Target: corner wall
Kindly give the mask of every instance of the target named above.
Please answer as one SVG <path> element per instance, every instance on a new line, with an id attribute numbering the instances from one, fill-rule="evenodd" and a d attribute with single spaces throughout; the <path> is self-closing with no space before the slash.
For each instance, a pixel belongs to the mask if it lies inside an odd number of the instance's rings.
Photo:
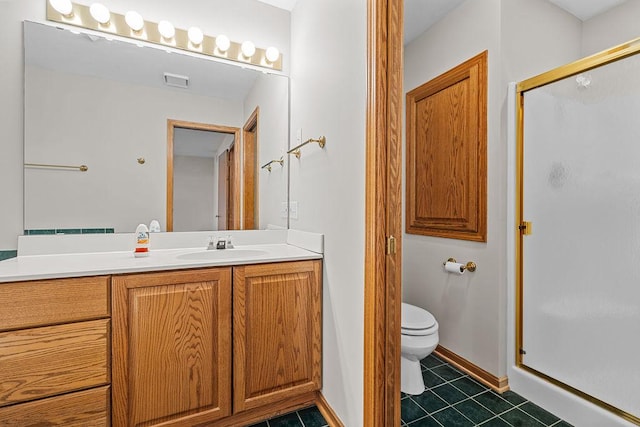
<path id="1" fill-rule="evenodd" d="M 291 219 L 290 228 L 324 233 L 323 301 L 323 395 L 346 426 L 354 427 L 363 426 L 364 256 L 365 122 L 367 78 L 367 0 L 299 0 L 292 13 L 291 122 L 291 144 L 296 144 L 296 129 L 302 129 L 302 140 L 326 135 L 326 146 L 321 150 L 316 143 L 302 147 L 300 160 L 291 154 L 287 160 L 290 165 L 290 201 L 298 201 L 298 219 Z"/>
<path id="2" fill-rule="evenodd" d="M 488 96 L 488 178 L 487 182 L 488 200 L 487 243 L 481 243 L 408 234 L 403 234 L 403 301 L 425 308 L 438 320 L 441 345 L 498 377 L 506 375 L 506 367 L 503 362 L 505 327 L 502 294 L 505 282 L 504 237 L 505 196 L 502 190 L 504 179 L 504 150 L 500 143 L 500 74 L 501 54 L 500 37 L 501 21 L 500 0 L 469 0 L 454 10 L 406 47 L 404 85 L 405 93 L 430 80 L 483 51 L 488 50 L 489 85 Z M 454 276 L 443 272 L 442 262 L 453 256 L 460 262 L 474 261 L 479 267 L 475 273 L 466 273 L 462 276 Z"/>

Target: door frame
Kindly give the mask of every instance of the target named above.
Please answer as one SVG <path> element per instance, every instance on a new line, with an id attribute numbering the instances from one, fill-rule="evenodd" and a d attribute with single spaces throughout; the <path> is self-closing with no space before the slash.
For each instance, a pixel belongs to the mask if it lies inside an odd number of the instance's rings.
<path id="1" fill-rule="evenodd" d="M 174 132 L 176 128 L 200 130 L 231 134 L 234 134 L 234 143 L 240 140 L 240 128 L 211 124 L 169 119 L 167 119 L 167 182 L 166 187 L 167 191 L 166 200 L 166 231 L 169 232 L 173 231 L 173 216 L 174 184 L 174 167 L 173 163 L 174 143 Z M 239 211 L 240 197 L 233 197 L 234 211 Z M 236 173 L 234 176 L 238 179 L 238 172 L 240 168 L 239 161 L 229 167 L 235 168 Z"/>
<path id="2" fill-rule="evenodd" d="M 255 213 L 259 208 L 259 199 L 256 195 L 256 189 L 259 185 L 258 178 L 258 150 L 259 144 L 258 137 L 259 115 L 259 106 L 257 106 L 246 121 L 242 129 L 242 168 L 243 172 L 242 183 L 242 229 L 256 229 L 259 225 Z M 251 213 L 248 212 L 247 205 L 253 208 Z M 247 191 L 247 187 L 251 187 L 251 191 Z M 253 137 L 248 137 L 248 134 L 253 134 Z M 249 155 L 249 152 L 253 153 L 253 157 Z M 251 174 L 246 172 L 251 170 Z"/>
<path id="3" fill-rule="evenodd" d="M 365 257 L 364 358 L 364 425 L 371 427 L 400 426 L 400 360 L 402 209 L 402 128 L 403 96 L 402 92 L 403 70 L 403 0 L 368 0 L 367 81 L 366 142 Z"/>

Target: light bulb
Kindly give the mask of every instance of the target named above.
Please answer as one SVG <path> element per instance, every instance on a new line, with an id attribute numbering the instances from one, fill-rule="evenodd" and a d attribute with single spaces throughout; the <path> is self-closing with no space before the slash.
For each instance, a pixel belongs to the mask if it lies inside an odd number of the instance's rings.
<path id="1" fill-rule="evenodd" d="M 204 35 L 201 29 L 197 27 L 190 27 L 188 30 L 188 37 L 192 44 L 196 46 L 198 46 L 202 43 Z"/>
<path id="2" fill-rule="evenodd" d="M 265 55 L 266 59 L 271 63 L 277 61 L 280 55 L 280 53 L 278 49 L 274 47 L 268 47 L 266 50 Z"/>
<path id="3" fill-rule="evenodd" d="M 216 46 L 219 51 L 222 52 L 226 52 L 230 47 L 230 42 L 229 38 L 225 35 L 218 35 L 215 39 Z"/>
<path id="4" fill-rule="evenodd" d="M 166 39 L 170 39 L 174 37 L 175 33 L 175 28 L 169 21 L 163 20 L 158 23 L 158 29 L 161 35 Z"/>
<path id="5" fill-rule="evenodd" d="M 141 15 L 134 11 L 128 11 L 125 15 L 125 21 L 130 28 L 134 31 L 141 31 L 144 26 L 144 21 Z"/>
<path id="6" fill-rule="evenodd" d="M 52 7 L 59 13 L 65 16 L 69 16 L 72 14 L 73 10 L 72 4 L 70 0 L 50 0 L 49 2 Z"/>
<path id="7" fill-rule="evenodd" d="M 107 7 L 100 3 L 93 3 L 90 7 L 90 14 L 98 23 L 103 24 L 107 24 L 110 20 L 110 12 Z"/>
<path id="8" fill-rule="evenodd" d="M 241 50 L 243 55 L 248 58 L 252 57 L 255 53 L 256 48 L 255 47 L 254 43 L 250 41 L 244 41 L 241 46 Z"/>

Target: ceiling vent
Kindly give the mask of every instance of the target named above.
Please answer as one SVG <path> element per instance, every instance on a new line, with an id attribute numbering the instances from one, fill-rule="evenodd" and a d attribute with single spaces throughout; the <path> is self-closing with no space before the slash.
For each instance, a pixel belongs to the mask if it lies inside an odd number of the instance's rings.
<path id="1" fill-rule="evenodd" d="M 166 85 L 185 89 L 188 88 L 189 82 L 189 77 L 165 72 L 164 75 L 164 81 Z"/>

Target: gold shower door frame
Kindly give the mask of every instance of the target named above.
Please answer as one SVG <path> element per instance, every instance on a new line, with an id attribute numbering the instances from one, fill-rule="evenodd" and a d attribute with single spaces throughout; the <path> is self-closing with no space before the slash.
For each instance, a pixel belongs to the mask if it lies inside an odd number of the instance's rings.
<path id="1" fill-rule="evenodd" d="M 563 66 L 557 68 L 520 82 L 516 85 L 516 211 L 516 323 L 515 327 L 516 333 L 515 347 L 516 363 L 518 367 L 586 400 L 612 412 L 621 417 L 640 426 L 640 418 L 581 391 L 532 368 L 527 366 L 523 362 L 523 355 L 521 351 L 523 344 L 523 242 L 526 235 L 531 233 L 531 226 L 523 216 L 524 208 L 523 202 L 524 197 L 524 96 L 526 92 L 566 78 L 640 53 L 640 37 L 630 41 Z"/>

